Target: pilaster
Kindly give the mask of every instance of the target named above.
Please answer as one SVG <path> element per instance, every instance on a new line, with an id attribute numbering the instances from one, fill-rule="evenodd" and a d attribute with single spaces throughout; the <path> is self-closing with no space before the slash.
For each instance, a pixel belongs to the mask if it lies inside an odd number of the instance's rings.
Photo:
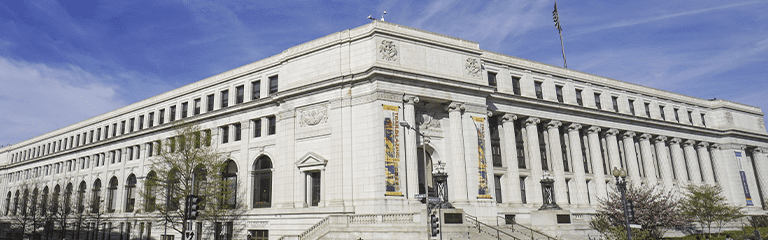
<path id="1" fill-rule="evenodd" d="M 419 177 L 417 153 L 418 153 L 417 142 L 417 133 L 414 131 L 417 126 L 415 118 L 415 104 L 419 102 L 418 96 L 408 95 L 403 96 L 404 108 L 403 113 L 405 121 L 412 127 L 403 129 L 405 134 L 405 149 L 406 175 L 409 179 L 401 178 L 401 183 L 402 185 L 404 180 L 407 184 L 404 194 L 414 195 L 419 193 Z M 410 196 L 405 197 L 415 201 L 415 199 Z"/>

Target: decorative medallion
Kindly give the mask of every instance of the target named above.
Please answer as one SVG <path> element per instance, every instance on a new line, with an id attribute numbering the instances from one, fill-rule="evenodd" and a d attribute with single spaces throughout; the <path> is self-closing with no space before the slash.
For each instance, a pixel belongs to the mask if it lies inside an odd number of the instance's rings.
<path id="1" fill-rule="evenodd" d="M 466 59 L 465 68 L 466 70 L 468 75 L 474 77 L 478 77 L 480 76 L 481 68 L 480 64 L 477 59 L 473 58 L 468 58 Z"/>
<path id="2" fill-rule="evenodd" d="M 734 122 L 733 117 L 731 112 L 726 112 L 725 115 L 726 120 L 729 125 L 734 125 Z"/>
<path id="3" fill-rule="evenodd" d="M 328 113 L 327 115 L 328 108 L 327 104 L 317 105 L 299 110 L 299 123 L 301 127 L 312 126 L 322 123 L 326 123 L 328 118 Z"/>
<path id="4" fill-rule="evenodd" d="M 379 47 L 379 52 L 382 59 L 389 61 L 396 61 L 398 52 L 396 48 L 396 45 L 393 44 L 393 41 L 383 40 L 382 41 Z"/>

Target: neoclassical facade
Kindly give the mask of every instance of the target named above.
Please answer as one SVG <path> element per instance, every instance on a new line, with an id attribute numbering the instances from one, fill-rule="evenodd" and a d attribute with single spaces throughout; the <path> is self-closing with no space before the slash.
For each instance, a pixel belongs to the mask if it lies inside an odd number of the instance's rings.
<path id="1" fill-rule="evenodd" d="M 764 214 L 763 205 L 768 194 L 768 137 L 760 108 L 723 100 L 700 99 L 482 50 L 478 43 L 375 20 L 364 26 L 339 32 L 288 49 L 279 54 L 1 149 L 0 192 L 5 196 L 0 207 L 5 218 L 25 211 L 23 203 L 37 197 L 71 193 L 74 201 L 82 191 L 104 197 L 110 220 L 108 227 L 118 235 L 147 239 L 148 235 L 159 240 L 164 228 L 137 193 L 144 187 L 155 142 L 173 138 L 173 122 L 184 121 L 199 124 L 219 150 L 231 155 L 227 174 L 242 183 L 236 194 L 244 199 L 248 210 L 242 221 L 231 223 L 200 222 L 195 228 L 204 239 L 224 237 L 264 239 L 356 238 L 384 232 L 397 239 L 426 233 L 424 205 L 414 196 L 434 191 L 431 171 L 441 165 L 448 175 L 448 200 L 457 208 L 483 222 L 495 223 L 502 217 L 562 238 L 583 239 L 589 231 L 588 222 L 600 199 L 613 190 L 613 167 L 626 169 L 629 182 L 678 192 L 686 184 L 718 184 L 732 204 L 743 206 L 747 214 Z M 544 202 L 540 180 L 547 174 L 554 179 L 554 200 L 563 210 L 538 210 Z"/>

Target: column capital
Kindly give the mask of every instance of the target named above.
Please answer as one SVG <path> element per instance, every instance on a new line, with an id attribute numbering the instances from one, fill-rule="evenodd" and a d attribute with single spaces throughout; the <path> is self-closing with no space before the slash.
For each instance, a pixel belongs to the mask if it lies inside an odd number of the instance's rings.
<path id="1" fill-rule="evenodd" d="M 654 140 L 655 143 L 661 142 L 665 142 L 667 141 L 667 137 L 665 136 L 657 136 Z"/>
<path id="2" fill-rule="evenodd" d="M 636 135 L 636 133 L 632 131 L 627 131 L 623 134 L 623 138 L 625 139 L 628 138 L 634 138 Z"/>
<path id="3" fill-rule="evenodd" d="M 753 149 L 752 148 L 752 153 L 755 154 L 763 153 L 766 151 L 763 148 L 757 147 Z"/>
<path id="4" fill-rule="evenodd" d="M 719 150 L 720 148 L 720 144 L 716 143 L 713 143 L 709 145 L 709 149 L 712 150 Z"/>
<path id="5" fill-rule="evenodd" d="M 530 125 L 534 125 L 540 123 L 541 120 L 538 118 L 532 117 L 528 117 L 525 121 L 524 123 L 526 127 Z"/>
<path id="6" fill-rule="evenodd" d="M 464 103 L 456 102 L 452 102 L 444 108 L 448 111 L 451 112 L 457 111 L 461 111 L 465 110 L 466 107 L 465 107 Z"/>
<path id="7" fill-rule="evenodd" d="M 411 95 L 404 95 L 403 97 L 403 101 L 407 104 L 411 104 L 411 105 L 415 104 L 419 102 L 419 98 L 417 96 Z"/>
<path id="8" fill-rule="evenodd" d="M 688 139 L 690 140 L 686 140 L 684 143 L 684 146 L 693 146 L 697 143 L 696 142 L 695 140 Z"/>
<path id="9" fill-rule="evenodd" d="M 610 129 L 605 132 L 605 136 L 614 136 L 618 135 L 619 131 L 616 129 L 610 128 L 612 129 Z"/>
<path id="10" fill-rule="evenodd" d="M 670 145 L 679 144 L 682 140 L 682 139 L 675 137 L 676 138 L 671 138 L 669 141 Z"/>
<path id="11" fill-rule="evenodd" d="M 582 127 L 582 125 L 577 123 L 573 123 L 569 125 L 567 129 L 568 132 L 575 131 L 577 131 L 581 129 Z"/>
<path id="12" fill-rule="evenodd" d="M 596 134 L 600 132 L 601 130 L 601 128 L 597 126 L 592 126 L 588 128 L 587 131 L 588 134 Z"/>
<path id="13" fill-rule="evenodd" d="M 552 120 L 547 123 L 547 129 L 558 128 L 561 126 L 562 126 L 562 122 L 556 120 Z"/>
<path id="14" fill-rule="evenodd" d="M 638 137 L 640 141 L 649 141 L 652 137 L 652 135 L 645 133 L 643 134 L 642 134 Z"/>
<path id="15" fill-rule="evenodd" d="M 504 123 L 506 122 L 513 121 L 517 120 L 517 115 L 509 113 L 505 113 L 501 118 L 501 122 Z"/>
<path id="16" fill-rule="evenodd" d="M 699 149 L 702 148 L 707 148 L 709 145 L 709 143 L 705 142 L 699 142 L 697 145 L 697 146 Z"/>
<path id="17" fill-rule="evenodd" d="M 493 116 L 493 112 L 491 111 L 487 111 L 486 114 L 488 117 L 492 117 Z"/>

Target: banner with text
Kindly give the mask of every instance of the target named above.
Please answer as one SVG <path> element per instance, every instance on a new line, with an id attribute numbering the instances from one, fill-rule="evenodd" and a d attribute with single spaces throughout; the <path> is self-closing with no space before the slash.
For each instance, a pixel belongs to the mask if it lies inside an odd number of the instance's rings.
<path id="1" fill-rule="evenodd" d="M 400 145 L 399 144 L 399 106 L 383 105 L 384 115 L 385 159 L 386 183 L 386 196 L 401 196 L 403 195 L 400 189 L 398 168 L 399 168 Z"/>
<path id="2" fill-rule="evenodd" d="M 478 184 L 478 198 L 490 199 L 491 195 L 489 194 L 489 190 L 487 176 L 487 168 L 485 152 L 485 137 L 484 126 L 485 118 L 479 117 L 472 117 L 473 121 L 474 120 L 477 131 L 478 151 L 478 171 L 479 175 Z"/>
<path id="3" fill-rule="evenodd" d="M 742 153 L 737 151 L 736 150 L 735 154 L 737 161 L 739 167 L 742 184 L 746 200 L 747 207 L 748 206 L 753 206 L 753 202 L 750 194 L 746 176 L 745 172 L 743 171 L 741 161 L 742 163 Z"/>

